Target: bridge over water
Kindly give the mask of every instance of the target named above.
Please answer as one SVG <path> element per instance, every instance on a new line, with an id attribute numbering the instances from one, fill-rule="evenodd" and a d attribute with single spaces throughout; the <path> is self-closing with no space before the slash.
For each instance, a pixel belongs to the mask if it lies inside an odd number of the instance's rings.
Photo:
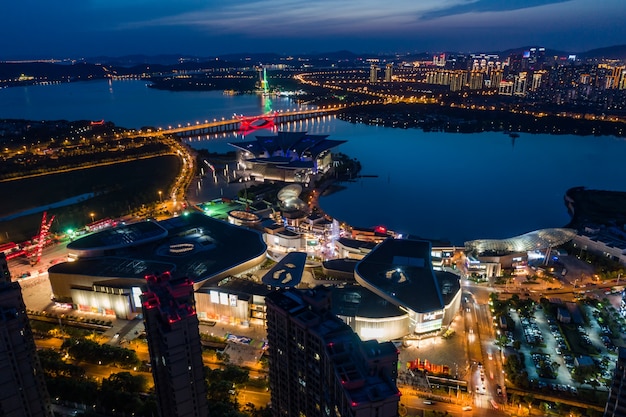
<path id="1" fill-rule="evenodd" d="M 251 121 L 260 121 L 272 119 L 275 125 L 319 117 L 331 114 L 345 108 L 345 105 L 333 105 L 314 109 L 287 111 L 280 111 L 267 115 L 248 117 L 235 117 L 228 119 L 201 122 L 196 122 L 196 124 L 192 124 L 164 129 L 159 128 L 156 132 L 150 132 L 151 135 L 175 135 L 181 137 L 186 137 L 202 135 L 213 133 L 229 132 L 240 130 L 244 121 L 249 125 Z M 143 134 L 138 132 L 138 136 Z"/>

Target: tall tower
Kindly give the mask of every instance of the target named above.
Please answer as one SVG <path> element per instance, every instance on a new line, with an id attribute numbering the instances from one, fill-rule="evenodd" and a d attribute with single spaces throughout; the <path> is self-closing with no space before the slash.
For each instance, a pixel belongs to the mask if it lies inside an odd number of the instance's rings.
<path id="1" fill-rule="evenodd" d="M 396 385 L 398 357 L 398 352 L 392 342 L 379 343 L 374 340 L 364 342 L 342 321 L 330 312 L 331 291 L 323 286 L 310 290 L 291 290 L 274 292 L 266 296 L 267 316 L 267 331 L 270 356 L 269 378 L 271 391 L 272 412 L 274 417 L 308 416 L 331 417 L 366 417 L 370 416 L 389 417 L 398 415 L 399 392 Z"/>
<path id="2" fill-rule="evenodd" d="M 147 290 L 141 295 L 148 344 L 157 400 L 161 417 L 175 416 L 180 417 L 206 417 L 208 413 L 207 393 L 203 365 L 199 329 L 199 323 L 195 310 L 192 282 L 186 278 L 173 279 L 167 271 L 159 276 L 153 275 L 147 277 Z"/>
<path id="3" fill-rule="evenodd" d="M 626 415 L 626 348 L 620 347 L 618 353 L 618 357 L 613 377 L 613 381 L 609 391 L 609 396 L 605 408 L 604 417 L 617 417 Z"/>
<path id="4" fill-rule="evenodd" d="M 5 255 L 0 252 L 0 415 L 4 417 L 48 417 L 52 415 L 42 369 L 36 354 L 36 348 L 28 320 L 20 286 L 17 282 L 11 282 Z"/>
<path id="5" fill-rule="evenodd" d="M 386 63 L 385 74 L 385 82 L 392 82 L 393 70 L 393 65 L 392 63 L 388 63 L 387 65 Z"/>
<path id="6" fill-rule="evenodd" d="M 379 68 L 376 64 L 372 64 L 370 68 L 370 72 L 369 81 L 371 83 L 376 83 L 378 80 L 378 72 Z"/>

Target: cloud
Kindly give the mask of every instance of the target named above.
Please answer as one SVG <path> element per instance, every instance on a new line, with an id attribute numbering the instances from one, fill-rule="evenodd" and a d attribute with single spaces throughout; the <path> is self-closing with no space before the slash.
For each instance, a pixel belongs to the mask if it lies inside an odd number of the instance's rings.
<path id="1" fill-rule="evenodd" d="M 496 12 L 510 11 L 538 7 L 558 3 L 569 2 L 572 0 L 483 0 L 468 0 L 460 4 L 452 5 L 449 7 L 431 11 L 421 16 L 425 19 L 432 19 L 447 16 L 469 13 Z"/>
<path id="2" fill-rule="evenodd" d="M 378 31 L 393 27 L 406 27 L 416 24 L 422 15 L 464 4 L 468 0 L 396 0 L 387 8 L 378 0 L 319 0 L 315 1 L 299 0 L 255 0 L 249 1 L 230 2 L 202 9 L 156 19 L 133 22 L 129 27 L 154 26 L 189 26 L 208 31 L 235 33 L 245 33 L 252 35 L 274 34 L 283 36 L 304 35 L 309 36 L 335 34 L 352 34 L 356 31 Z"/>

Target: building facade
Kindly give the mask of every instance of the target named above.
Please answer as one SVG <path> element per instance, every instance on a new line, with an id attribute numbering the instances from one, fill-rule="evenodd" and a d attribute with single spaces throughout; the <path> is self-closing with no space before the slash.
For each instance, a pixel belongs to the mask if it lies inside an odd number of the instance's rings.
<path id="1" fill-rule="evenodd" d="M 461 292 L 459 277 L 452 273 L 444 271 L 434 271 L 432 261 L 432 250 L 430 242 L 407 239 L 387 239 L 372 250 L 355 266 L 355 276 L 356 282 L 390 303 L 401 308 L 408 313 L 409 319 L 406 334 L 425 334 L 438 332 L 450 324 L 460 308 Z M 389 323 L 389 332 L 396 334 L 395 323 Z M 381 338 L 386 332 L 382 329 L 378 329 Z"/>
<path id="2" fill-rule="evenodd" d="M 26 312 L 20 286 L 17 282 L 11 282 L 8 268 L 4 254 L 0 254 L 0 383 L 0 415 L 4 417 L 47 417 L 52 416 L 49 399 L 45 384 L 43 372 L 36 353 L 36 348 Z"/>
<path id="3" fill-rule="evenodd" d="M 392 342 L 379 343 L 375 341 L 362 342 L 354 332 L 331 312 L 331 290 L 323 287 L 304 291 L 292 290 L 273 292 L 266 297 L 267 309 L 267 326 L 270 361 L 269 376 L 270 380 L 272 411 L 274 416 L 333 416 L 356 417 L 376 416 L 381 417 L 398 415 L 399 392 L 396 385 L 398 353 Z"/>
<path id="4" fill-rule="evenodd" d="M 195 310 L 193 282 L 186 278 L 173 279 L 169 273 L 164 273 L 158 276 L 154 275 L 147 276 L 147 291 L 141 295 L 145 326 L 158 406 L 161 417 L 206 417 L 208 413 L 207 392 L 205 379 L 199 330 L 199 322 Z"/>
<path id="5" fill-rule="evenodd" d="M 370 68 L 369 82 L 371 83 L 375 83 L 378 82 L 378 72 L 379 68 L 376 64 L 372 64 Z"/>

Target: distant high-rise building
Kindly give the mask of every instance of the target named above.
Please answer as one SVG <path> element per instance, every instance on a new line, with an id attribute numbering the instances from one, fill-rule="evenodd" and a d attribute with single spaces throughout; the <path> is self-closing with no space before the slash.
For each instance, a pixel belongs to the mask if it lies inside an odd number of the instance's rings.
<path id="1" fill-rule="evenodd" d="M 392 63 L 388 63 L 387 65 L 386 63 L 385 74 L 385 82 L 390 82 L 392 81 L 393 71 L 393 65 Z"/>
<path id="2" fill-rule="evenodd" d="M 591 84 L 591 75 L 587 73 L 583 73 L 585 74 L 581 74 L 579 80 L 580 84 L 588 85 Z"/>
<path id="3" fill-rule="evenodd" d="M 158 275 L 147 276 L 147 290 L 141 295 L 144 319 L 157 400 L 161 417 L 206 417 L 208 413 L 207 395 L 199 331 L 199 322 L 195 312 L 193 282 L 186 278 L 173 279 L 168 272 Z"/>
<path id="4" fill-rule="evenodd" d="M 482 71 L 478 70 L 474 70 L 470 72 L 469 88 L 472 90 L 478 90 L 483 88 L 483 82 L 484 74 Z"/>
<path id="5" fill-rule="evenodd" d="M 450 91 L 458 91 L 462 90 L 466 83 L 467 76 L 467 72 L 465 71 L 456 71 L 451 75 L 450 80 Z"/>
<path id="6" fill-rule="evenodd" d="M 0 342 L 0 416 L 7 417 L 48 417 L 52 415 L 49 399 L 45 384 L 43 372 L 37 356 L 35 343 L 26 313 L 26 309 L 19 284 L 10 280 L 10 275 L 5 255 L 0 252 L 0 332 L 2 336 Z"/>
<path id="7" fill-rule="evenodd" d="M 493 88 L 498 88 L 500 84 L 503 79 L 503 70 L 499 69 L 493 69 L 490 74 L 490 86 Z"/>
<path id="8" fill-rule="evenodd" d="M 610 72 L 606 78 L 606 89 L 622 89 L 626 88 L 626 66 L 609 66 L 608 69 Z"/>
<path id="9" fill-rule="evenodd" d="M 376 64 L 372 64 L 370 68 L 370 74 L 369 79 L 370 83 L 374 83 L 378 82 L 378 72 L 379 68 Z"/>
<path id="10" fill-rule="evenodd" d="M 620 347 L 618 353 L 617 361 L 614 372 L 612 384 L 610 388 L 607 403 L 605 407 L 604 417 L 619 417 L 626 416 L 626 348 Z"/>
<path id="11" fill-rule="evenodd" d="M 527 93 L 527 74 L 526 72 L 522 72 L 517 75 L 516 75 L 514 79 L 514 83 L 513 94 L 516 95 L 521 96 L 525 96 Z"/>
<path id="12" fill-rule="evenodd" d="M 541 86 L 548 72 L 544 70 L 540 70 L 533 73 L 532 82 L 531 84 L 530 91 L 537 91 Z"/>
<path id="13" fill-rule="evenodd" d="M 274 292 L 266 296 L 267 314 L 267 332 L 270 357 L 269 377 L 271 392 L 272 413 L 276 417 L 306 416 L 311 417 L 390 417 L 398 415 L 399 392 L 396 385 L 398 353 L 392 342 L 379 343 L 375 340 L 364 342 L 343 322 L 331 312 L 331 291 L 323 286 L 310 290 L 291 290 Z"/>
<path id="14" fill-rule="evenodd" d="M 542 69 L 545 61 L 545 47 L 538 47 L 536 48 L 531 48 L 530 51 L 529 65 L 531 69 L 535 70 Z"/>
<path id="15" fill-rule="evenodd" d="M 446 65 L 446 54 L 444 53 L 440 53 L 442 54 L 434 55 L 433 58 L 433 65 L 439 67 L 445 67 Z"/>
<path id="16" fill-rule="evenodd" d="M 620 90 L 622 90 L 626 89 L 626 68 L 625 70 L 623 66 L 620 72 L 618 80 L 618 84 L 617 88 Z"/>
<path id="17" fill-rule="evenodd" d="M 510 96 L 513 95 L 514 84 L 512 81 L 504 80 L 505 81 L 501 81 L 498 87 L 498 93 L 501 95 L 506 95 Z"/>

